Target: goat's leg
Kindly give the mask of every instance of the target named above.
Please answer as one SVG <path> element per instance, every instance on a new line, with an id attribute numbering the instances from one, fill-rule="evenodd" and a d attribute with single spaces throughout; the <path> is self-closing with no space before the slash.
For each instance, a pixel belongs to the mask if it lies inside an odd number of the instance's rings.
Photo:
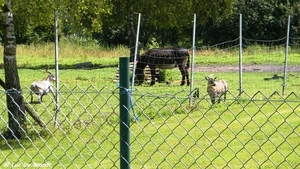
<path id="1" fill-rule="evenodd" d="M 222 96 L 219 96 L 218 99 L 218 103 L 220 103 L 221 99 Z"/>
<path id="2" fill-rule="evenodd" d="M 222 98 L 223 97 L 224 97 L 224 101 L 222 102 L 225 102 L 226 98 L 226 92 L 224 93 L 219 95 L 218 103 L 220 103 L 220 102 Z"/>
<path id="3" fill-rule="evenodd" d="M 194 98 L 199 98 L 199 88 L 196 88 L 196 89 L 193 95 Z"/>
<path id="4" fill-rule="evenodd" d="M 215 97 L 211 97 L 211 100 L 212 104 L 215 104 Z"/>
<path id="5" fill-rule="evenodd" d="M 38 94 L 38 100 L 41 104 L 42 100 L 43 94 Z"/>
<path id="6" fill-rule="evenodd" d="M 56 99 L 56 97 L 53 91 L 51 92 L 54 99 L 55 101 Z"/>
<path id="7" fill-rule="evenodd" d="M 31 98 L 31 103 L 33 103 L 33 94 L 34 93 L 30 92 Z"/>

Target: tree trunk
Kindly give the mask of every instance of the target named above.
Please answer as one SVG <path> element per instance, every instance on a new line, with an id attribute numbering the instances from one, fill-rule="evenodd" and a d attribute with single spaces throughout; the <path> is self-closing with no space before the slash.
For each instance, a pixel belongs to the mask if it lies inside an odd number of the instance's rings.
<path id="1" fill-rule="evenodd" d="M 27 132 L 26 123 L 26 118 L 24 110 L 22 93 L 20 85 L 19 77 L 17 69 L 16 58 L 16 40 L 15 36 L 13 20 L 13 16 L 11 10 L 11 0 L 3 6 L 3 30 L 4 58 L 5 80 L 7 106 L 8 112 L 8 127 L 7 131 L 3 134 L 6 139 L 19 139 Z"/>

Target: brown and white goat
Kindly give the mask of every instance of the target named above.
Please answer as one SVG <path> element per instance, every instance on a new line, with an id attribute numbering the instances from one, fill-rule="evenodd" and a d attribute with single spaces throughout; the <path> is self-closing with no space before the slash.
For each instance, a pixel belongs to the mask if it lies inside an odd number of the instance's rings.
<path id="1" fill-rule="evenodd" d="M 42 102 L 42 97 L 46 94 L 50 92 L 51 92 L 54 98 L 55 98 L 54 90 L 53 89 L 53 84 L 52 86 L 51 82 L 56 81 L 56 77 L 47 69 L 46 68 L 46 72 L 50 74 L 43 80 L 39 81 L 34 81 L 31 85 L 30 89 L 31 101 L 32 104 L 33 100 L 33 94 L 36 94 L 38 97 L 38 101 L 41 102 Z"/>
<path id="2" fill-rule="evenodd" d="M 218 99 L 218 103 L 220 103 L 221 98 L 224 94 L 224 102 L 226 99 L 226 94 L 228 90 L 228 85 L 226 81 L 222 79 L 216 81 L 217 77 L 212 77 L 212 74 L 211 76 L 207 76 L 204 78 L 208 81 L 207 88 L 207 92 L 209 95 L 211 99 L 212 104 L 215 104 L 216 97 Z"/>

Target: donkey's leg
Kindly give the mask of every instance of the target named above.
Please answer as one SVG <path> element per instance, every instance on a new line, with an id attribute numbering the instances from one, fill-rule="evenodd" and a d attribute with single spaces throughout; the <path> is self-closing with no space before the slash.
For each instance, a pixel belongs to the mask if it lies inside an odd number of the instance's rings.
<path id="1" fill-rule="evenodd" d="M 151 75 L 151 83 L 150 84 L 151 86 L 155 84 L 156 78 L 156 68 L 154 67 L 150 67 Z"/>
<path id="2" fill-rule="evenodd" d="M 182 80 L 180 85 L 183 86 L 185 83 L 185 79 L 186 73 L 183 65 L 181 64 L 179 64 L 178 67 L 180 71 L 182 76 Z"/>
<path id="3" fill-rule="evenodd" d="M 187 85 L 189 86 L 190 85 L 189 74 L 188 69 L 185 65 L 185 75 L 187 79 Z"/>

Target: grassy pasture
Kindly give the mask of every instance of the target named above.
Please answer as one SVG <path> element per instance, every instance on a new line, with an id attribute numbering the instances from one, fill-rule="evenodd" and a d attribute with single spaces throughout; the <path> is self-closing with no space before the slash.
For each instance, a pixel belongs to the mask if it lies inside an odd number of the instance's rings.
<path id="1" fill-rule="evenodd" d="M 135 87 L 133 97 L 135 113 L 139 116 L 140 121 L 135 122 L 133 116 L 131 126 L 131 168 L 185 168 L 189 166 L 193 168 L 222 168 L 228 166 L 234 168 L 295 168 L 299 167 L 299 155 L 300 151 L 298 141 L 300 130 L 298 126 L 300 109 L 299 104 L 299 72 L 289 72 L 285 97 L 281 96 L 282 80 L 263 81 L 263 77 L 271 77 L 275 72 L 253 73 L 244 73 L 243 82 L 244 93 L 237 100 L 238 92 L 238 72 L 224 72 L 214 73 L 217 77 L 227 79 L 230 89 L 226 102 L 211 107 L 209 98 L 206 93 L 206 82 L 203 78 L 213 72 L 195 72 L 194 86 L 200 88 L 200 98 L 194 100 L 191 107 L 188 98 L 189 86 L 179 86 L 180 72 L 175 69 L 167 72 L 172 81 L 170 85 L 158 83 L 154 86 L 145 85 Z M 37 125 L 28 116 L 29 137 L 20 141 L 0 140 L 1 154 L 4 160 L 0 162 L 1 168 L 8 164 L 21 166 L 28 165 L 32 169 L 34 164 L 49 164 L 53 167 L 63 167 L 119 168 L 119 91 L 113 79 L 116 72 L 116 67 L 87 70 L 66 69 L 62 68 L 59 73 L 60 83 L 60 99 L 61 109 L 58 118 L 62 124 L 60 128 L 54 127 L 55 106 L 51 101 L 51 95 L 44 96 L 44 104 L 31 104 L 32 108 L 38 113 L 47 126 L 44 130 Z M 44 69 L 31 69 L 42 65 L 53 64 L 52 48 L 46 46 L 42 47 L 22 46 L 18 48 L 17 62 L 22 68 L 18 70 L 25 99 L 30 102 L 29 87 L 32 81 L 45 77 Z M 98 64 L 118 64 L 118 57 L 128 55 L 122 47 L 115 50 L 103 49 L 90 49 L 67 46 L 61 50 L 61 65 L 70 65 L 80 62 L 91 61 Z M 237 55 L 229 53 L 228 57 L 224 51 L 205 51 L 199 51 L 194 59 L 197 64 L 219 64 L 223 63 L 236 64 Z M 6 129 L 7 115 L 5 108 L 5 94 L 2 89 L 0 93 L 1 107 L 1 118 L 0 129 Z M 265 59 L 265 55 L 254 54 L 247 56 L 245 51 L 244 62 L 249 63 L 255 63 Z M 295 54 L 290 56 L 293 65 L 300 65 L 299 55 Z M 279 64 L 279 57 L 275 56 L 261 62 Z M 4 78 L 3 68 L 0 72 L 0 78 Z M 44 57 L 42 62 L 37 58 Z M 279 94 L 272 95 L 276 90 Z"/>

